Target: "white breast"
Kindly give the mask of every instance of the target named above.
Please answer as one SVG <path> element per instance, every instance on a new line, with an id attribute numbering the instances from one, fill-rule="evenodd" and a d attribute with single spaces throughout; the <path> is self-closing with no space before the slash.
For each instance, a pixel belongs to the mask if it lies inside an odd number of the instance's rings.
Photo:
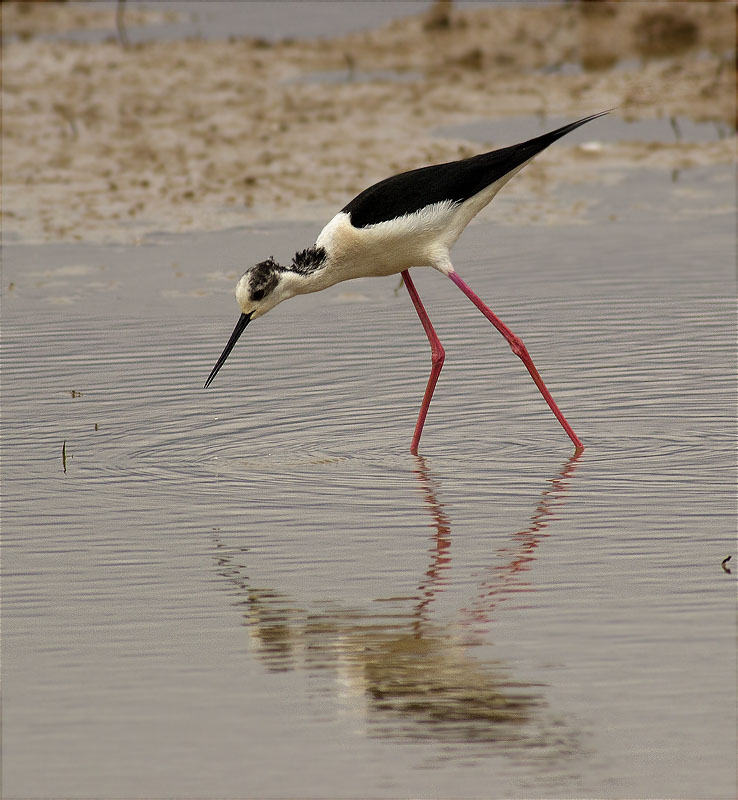
<path id="1" fill-rule="evenodd" d="M 356 228 L 351 225 L 349 213 L 340 212 L 326 225 L 316 241 L 317 246 L 324 247 L 333 266 L 347 275 L 339 280 L 356 277 L 392 275 L 414 266 L 438 266 L 448 260 L 447 234 L 459 204 L 448 201 L 434 204 L 411 214 L 361 228 Z"/>

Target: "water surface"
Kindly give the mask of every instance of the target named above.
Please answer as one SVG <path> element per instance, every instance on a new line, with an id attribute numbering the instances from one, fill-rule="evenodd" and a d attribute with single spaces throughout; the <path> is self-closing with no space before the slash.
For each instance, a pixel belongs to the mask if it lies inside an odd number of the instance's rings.
<path id="1" fill-rule="evenodd" d="M 447 359 L 417 458 L 407 452 L 431 359 L 412 306 L 394 279 L 358 281 L 286 303 L 250 327 L 207 393 L 201 387 L 238 317 L 232 293 L 236 275 L 252 261 L 288 255 L 313 241 L 321 223 L 255 227 L 217 234 L 150 238 L 141 247 L 6 246 L 3 278 L 3 572 L 4 792 L 7 797 L 726 797 L 736 795 L 735 581 L 720 562 L 735 551 L 734 382 L 734 180 L 719 170 L 686 170 L 677 177 L 638 170 L 592 192 L 580 225 L 472 225 L 453 251 L 456 268 L 522 338 L 586 449 L 578 458 L 518 360 L 486 321 L 442 275 L 416 269 L 416 282 L 447 350 Z M 582 190 L 572 186 L 560 192 L 564 203 Z"/>

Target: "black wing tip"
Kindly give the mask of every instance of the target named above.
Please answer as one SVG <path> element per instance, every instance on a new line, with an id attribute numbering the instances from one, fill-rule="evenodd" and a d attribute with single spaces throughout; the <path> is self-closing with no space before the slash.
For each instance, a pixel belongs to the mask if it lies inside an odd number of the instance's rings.
<path id="1" fill-rule="evenodd" d="M 537 137 L 524 143 L 522 146 L 539 143 L 543 145 L 542 150 L 550 144 L 581 126 L 596 119 L 606 115 L 615 110 L 614 107 L 606 110 L 592 114 Z"/>
<path id="2" fill-rule="evenodd" d="M 523 142 L 473 157 L 469 160 L 492 158 L 498 158 L 504 155 L 509 161 L 509 169 L 513 169 L 520 164 L 534 157 L 554 143 L 579 127 L 587 123 L 612 112 L 613 108 L 595 113 Z"/>
<path id="3" fill-rule="evenodd" d="M 571 124 L 574 128 L 587 123 L 601 117 L 611 113 L 617 109 L 617 107 L 613 107 L 606 110 L 594 113 L 578 120 Z"/>
<path id="4" fill-rule="evenodd" d="M 617 106 L 602 111 L 591 114 L 579 120 L 574 124 L 582 124 L 600 117 L 608 114 L 616 110 L 617 110 Z"/>

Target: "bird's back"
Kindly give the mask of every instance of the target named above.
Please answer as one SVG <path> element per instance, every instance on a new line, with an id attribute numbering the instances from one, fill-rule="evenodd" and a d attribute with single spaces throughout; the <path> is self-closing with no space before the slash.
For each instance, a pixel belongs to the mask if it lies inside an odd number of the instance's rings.
<path id="1" fill-rule="evenodd" d="M 350 215 L 351 223 L 355 228 L 363 228 L 410 214 L 437 203 L 465 203 L 499 181 L 499 189 L 504 183 L 503 178 L 510 177 L 527 162 L 551 144 L 576 128 L 606 112 L 600 112 L 525 142 L 461 160 L 421 168 L 402 173 L 383 180 L 363 191 L 341 210 Z M 494 193 L 473 212 L 476 213 L 495 195 Z"/>

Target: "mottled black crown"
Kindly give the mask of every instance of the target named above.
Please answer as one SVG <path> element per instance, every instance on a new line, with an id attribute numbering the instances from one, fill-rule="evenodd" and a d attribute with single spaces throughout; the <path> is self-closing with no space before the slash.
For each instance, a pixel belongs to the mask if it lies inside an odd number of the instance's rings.
<path id="1" fill-rule="evenodd" d="M 249 272 L 249 289 L 250 299 L 255 302 L 259 302 L 266 296 L 273 291 L 279 281 L 279 272 L 284 271 L 284 268 L 277 264 L 271 256 L 253 267 Z"/>
<path id="2" fill-rule="evenodd" d="M 287 272 L 292 272 L 305 276 L 310 274 L 322 266 L 326 260 L 326 251 L 321 247 L 312 246 L 295 254 L 291 266 L 286 267 L 279 264 L 271 257 L 257 264 L 248 271 L 249 279 L 249 294 L 251 301 L 258 302 L 262 300 L 272 292 L 279 282 L 280 275 Z"/>

